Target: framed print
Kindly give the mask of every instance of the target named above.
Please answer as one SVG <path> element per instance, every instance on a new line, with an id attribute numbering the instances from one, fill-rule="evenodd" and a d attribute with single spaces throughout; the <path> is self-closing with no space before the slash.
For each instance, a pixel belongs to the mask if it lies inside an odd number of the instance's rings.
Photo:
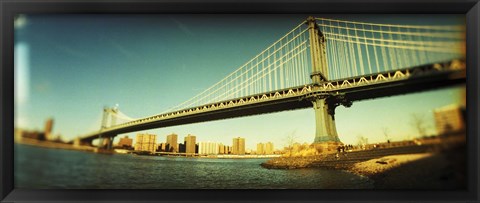
<path id="1" fill-rule="evenodd" d="M 386 2 L 278 2 L 260 1 L 256 3 L 196 1 L 177 2 L 157 1 L 133 2 L 49 1 L 2 1 L 2 75 L 1 198 L 5 202 L 28 201 L 298 201 L 478 201 L 478 2 L 450 1 L 439 3 L 390 1 Z"/>

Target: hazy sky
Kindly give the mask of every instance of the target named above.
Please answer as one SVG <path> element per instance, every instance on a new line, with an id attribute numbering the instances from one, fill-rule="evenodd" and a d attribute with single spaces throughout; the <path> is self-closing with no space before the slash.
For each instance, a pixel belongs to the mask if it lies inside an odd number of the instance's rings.
<path id="1" fill-rule="evenodd" d="M 119 15 L 31 15 L 19 17 L 16 21 L 15 44 L 15 125 L 22 128 L 42 130 L 46 119 L 50 117 L 55 119 L 54 134 L 60 134 L 67 140 L 99 129 L 103 107 L 118 105 L 121 111 L 131 117 L 138 118 L 154 115 L 190 98 L 223 78 L 270 45 L 305 19 L 307 15 Z M 336 111 L 337 130 L 341 140 L 348 144 L 355 144 L 359 135 L 367 137 L 370 142 L 386 141 L 381 128 L 388 127 L 391 140 L 401 140 L 417 136 L 416 132 L 410 123 L 412 113 L 422 114 L 426 118 L 429 133 L 435 133 L 432 110 L 453 103 L 458 103 L 461 88 L 450 88 L 435 91 L 357 102 L 350 108 L 338 107 Z M 315 134 L 315 125 L 313 108 L 276 113 L 149 130 L 145 132 L 157 134 L 159 142 L 165 142 L 167 134 L 177 133 L 181 142 L 187 134 L 197 135 L 197 141 L 218 141 L 231 146 L 233 137 L 246 137 L 247 148 L 255 149 L 257 143 L 272 141 L 277 149 L 286 144 L 286 137 L 292 133 L 299 142 L 312 142 Z M 462 16 L 435 15 L 409 16 L 394 15 L 380 16 L 314 15 L 320 17 L 379 23 L 457 25 L 465 22 Z M 128 133 L 131 138 L 136 133 Z"/>

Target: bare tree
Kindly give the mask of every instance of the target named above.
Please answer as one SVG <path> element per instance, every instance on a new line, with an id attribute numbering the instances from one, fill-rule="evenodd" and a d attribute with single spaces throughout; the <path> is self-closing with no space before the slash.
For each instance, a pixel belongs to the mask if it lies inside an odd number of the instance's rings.
<path id="1" fill-rule="evenodd" d="M 417 131 L 420 137 L 424 136 L 426 135 L 425 118 L 423 114 L 417 114 L 413 113 L 411 119 L 411 124 Z"/>
<path id="2" fill-rule="evenodd" d="M 287 149 L 291 157 L 292 154 L 294 142 L 295 144 L 297 137 L 295 134 L 296 134 L 296 130 L 293 131 L 287 135 L 286 140 Z"/>
<path id="3" fill-rule="evenodd" d="M 384 135 L 387 142 L 389 141 L 389 129 L 387 127 L 383 127 L 382 130 Z"/>
<path id="4" fill-rule="evenodd" d="M 357 138 L 358 142 L 357 140 L 357 144 L 360 146 L 369 144 L 368 143 L 368 138 L 367 138 L 362 135 L 358 135 Z"/>

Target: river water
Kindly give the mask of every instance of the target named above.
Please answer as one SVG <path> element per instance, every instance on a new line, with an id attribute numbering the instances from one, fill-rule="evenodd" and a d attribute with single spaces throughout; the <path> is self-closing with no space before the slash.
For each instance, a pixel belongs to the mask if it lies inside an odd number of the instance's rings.
<path id="1" fill-rule="evenodd" d="M 19 144 L 15 144 L 15 188 L 48 189 L 171 189 L 352 189 L 373 188 L 372 182 L 367 178 L 349 173 L 344 171 L 320 169 L 300 169 L 290 170 L 268 169 L 263 168 L 259 165 L 268 159 L 219 159 L 149 156 L 143 156 L 127 154 L 118 154 L 110 155 L 85 152 L 43 148 Z"/>

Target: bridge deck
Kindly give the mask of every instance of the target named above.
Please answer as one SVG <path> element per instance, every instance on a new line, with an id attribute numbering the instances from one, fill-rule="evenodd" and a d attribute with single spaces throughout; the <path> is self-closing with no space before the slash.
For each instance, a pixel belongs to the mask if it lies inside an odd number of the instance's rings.
<path id="1" fill-rule="evenodd" d="M 306 108 L 310 108 L 312 105 L 308 98 L 319 96 L 323 96 L 339 94 L 344 94 L 347 99 L 351 101 L 356 101 L 398 95 L 434 89 L 465 83 L 465 65 L 462 61 L 459 65 L 458 59 L 450 62 L 441 64 L 434 64 L 406 69 L 333 81 L 329 81 L 321 84 L 311 84 L 300 87 L 290 88 L 262 94 L 259 94 L 227 101 L 223 101 L 196 107 L 158 115 L 114 126 L 103 131 L 93 132 L 80 138 L 83 141 L 90 141 L 99 137 L 113 137 L 119 134 L 156 128 L 224 119 L 290 110 Z"/>

